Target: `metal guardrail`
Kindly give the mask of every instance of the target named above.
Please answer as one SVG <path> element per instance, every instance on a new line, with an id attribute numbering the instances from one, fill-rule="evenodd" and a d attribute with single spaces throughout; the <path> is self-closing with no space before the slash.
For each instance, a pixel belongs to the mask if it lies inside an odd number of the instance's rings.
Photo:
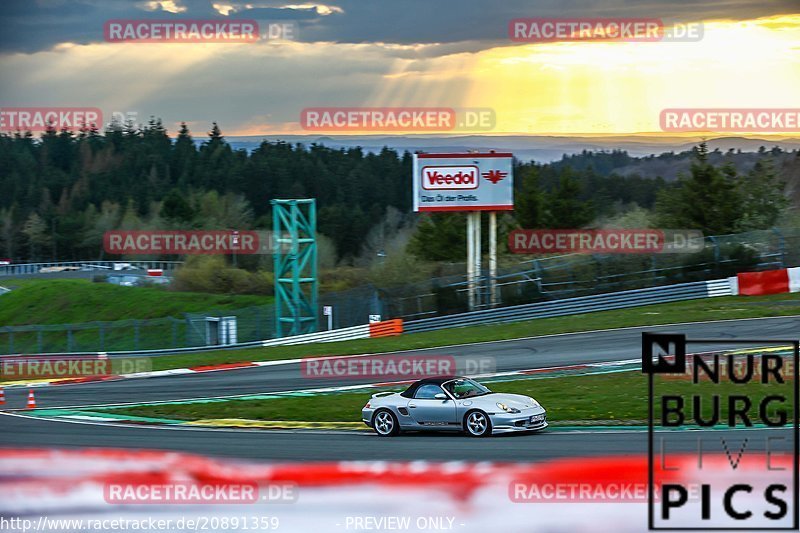
<path id="1" fill-rule="evenodd" d="M 149 269 L 161 269 L 167 272 L 175 269 L 183 263 L 179 261 L 68 261 L 66 262 L 53 262 L 21 263 L 5 265 L 0 265 L 0 276 L 11 276 L 33 274 L 40 274 L 76 271 L 95 271 L 105 273 L 143 272 Z M 121 264 L 134 268 L 118 268 Z"/>
<path id="2" fill-rule="evenodd" d="M 404 332 L 411 333 L 436 330 L 445 328 L 521 321 L 530 319 L 572 315 L 600 311 L 628 308 L 646 305 L 726 295 L 732 294 L 728 279 L 720 279 L 617 292 L 507 307 L 404 322 Z"/>
<path id="3" fill-rule="evenodd" d="M 361 325 L 338 329 L 288 337 L 278 338 L 264 341 L 260 344 L 265 347 L 274 346 L 300 344 L 319 342 L 330 342 L 370 338 L 370 325 Z"/>
<path id="4" fill-rule="evenodd" d="M 590 312 L 629 308 L 646 305 L 712 297 L 732 295 L 731 284 L 728 279 L 712 280 L 610 293 L 473 312 L 407 322 L 403 324 L 403 333 L 412 333 L 456 327 L 515 322 L 539 318 L 574 315 Z M 306 339 L 288 337 L 280 339 L 246 342 L 222 346 L 218 345 L 181 348 L 168 348 L 161 350 L 146 350 L 102 352 L 110 357 L 140 356 L 156 356 L 183 353 L 191 353 L 225 349 L 236 349 L 249 347 L 327 341 L 369 336 L 369 326 L 357 326 L 308 335 Z M 99 352 L 74 352 L 57 355 L 91 355 Z"/>

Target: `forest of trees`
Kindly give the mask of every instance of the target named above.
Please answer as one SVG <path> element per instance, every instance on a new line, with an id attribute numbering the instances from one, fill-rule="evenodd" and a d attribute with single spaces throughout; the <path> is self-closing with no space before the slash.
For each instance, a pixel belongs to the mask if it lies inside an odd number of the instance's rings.
<path id="1" fill-rule="evenodd" d="M 103 232 L 113 229 L 271 229 L 270 198 L 317 198 L 319 231 L 331 241 L 336 261 L 351 263 L 370 246 L 368 235 L 380 226 L 381 239 L 401 226 L 414 229 L 408 250 L 422 259 L 463 261 L 464 217 L 457 214 L 411 216 L 411 155 L 386 148 L 376 155 L 357 148 L 344 149 L 265 141 L 254 151 L 234 150 L 215 123 L 201 144 L 196 142 L 184 123 L 173 140 L 159 120 L 152 118 L 146 126 L 114 125 L 103 132 L 88 128 L 77 132 L 49 130 L 38 139 L 29 134 L 0 134 L 0 257 L 21 260 L 82 260 L 103 258 Z M 552 164 L 517 163 L 515 170 L 516 210 L 501 219 L 504 232 L 514 227 L 537 228 L 575 228 L 620 222 L 633 211 L 639 222 L 665 227 L 698 229 L 714 234 L 770 227 L 786 208 L 782 183 L 768 152 L 749 174 L 740 174 L 730 166 L 715 166 L 708 161 L 708 148 L 704 144 L 693 150 L 691 172 L 672 183 L 657 176 L 617 176 L 611 169 L 638 160 L 621 151 L 574 155 Z M 442 247 L 420 246 L 420 242 L 441 242 Z"/>
<path id="2" fill-rule="evenodd" d="M 515 213 L 502 219 L 500 227 L 503 234 L 515 227 L 568 229 L 594 227 L 697 229 L 708 235 L 719 235 L 769 228 L 775 225 L 785 213 L 789 203 L 784 191 L 786 185 L 773 164 L 773 157 L 784 154 L 780 149 L 768 151 L 761 149 L 759 160 L 748 173 L 738 173 L 731 163 L 716 166 L 709 161 L 709 151 L 705 142 L 681 156 L 691 160 L 689 172 L 670 183 L 660 177 L 620 176 L 610 171 L 617 165 L 625 165 L 636 160 L 623 151 L 604 153 L 585 152 L 581 155 L 567 156 L 554 164 L 524 163 L 515 167 Z M 427 259 L 457 261 L 464 257 L 466 246 L 464 218 L 454 214 L 437 214 L 422 221 L 410 243 L 410 251 Z M 454 243 L 458 246 L 431 247 L 423 244 L 432 242 Z M 800 167 L 800 151 L 792 155 L 796 169 Z M 666 159 L 679 159 L 675 154 L 666 154 Z"/>
<path id="3" fill-rule="evenodd" d="M 306 146 L 265 142 L 251 152 L 231 149 L 216 124 L 198 149 L 185 124 L 172 142 L 160 121 L 153 119 L 145 127 L 114 127 L 101 134 L 96 130 L 45 132 L 39 141 L 29 134 L 0 135 L 0 257 L 34 260 L 56 258 L 63 260 L 99 259 L 102 255 L 102 234 L 109 229 L 236 229 L 271 228 L 270 198 L 317 198 L 319 231 L 333 239 L 340 259 L 358 255 L 365 234 L 380 221 L 389 206 L 406 213 L 410 208 L 411 155 L 385 150 L 378 154 L 363 153 L 360 149 L 336 150 L 317 145 Z"/>

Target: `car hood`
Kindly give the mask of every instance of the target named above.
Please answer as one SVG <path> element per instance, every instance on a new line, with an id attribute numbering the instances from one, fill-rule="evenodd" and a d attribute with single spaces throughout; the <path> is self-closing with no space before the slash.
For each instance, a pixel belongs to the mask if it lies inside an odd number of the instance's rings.
<path id="1" fill-rule="evenodd" d="M 486 395 L 465 399 L 468 400 L 472 400 L 477 404 L 487 403 L 493 406 L 497 403 L 502 403 L 510 407 L 521 410 L 536 407 L 537 403 L 531 402 L 532 398 L 528 396 L 518 394 L 502 393 L 491 393 Z"/>

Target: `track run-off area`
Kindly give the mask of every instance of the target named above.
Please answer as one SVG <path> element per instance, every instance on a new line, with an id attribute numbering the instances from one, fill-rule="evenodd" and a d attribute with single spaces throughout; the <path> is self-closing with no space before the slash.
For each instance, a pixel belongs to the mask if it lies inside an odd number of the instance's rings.
<path id="1" fill-rule="evenodd" d="M 390 439 L 379 438 L 371 433 L 343 430 L 270 430 L 165 426 L 153 427 L 75 419 L 68 420 L 33 417 L 24 411 L 27 388 L 7 388 L 5 411 L 0 411 L 0 446 L 8 448 L 85 448 L 106 447 L 184 451 L 212 456 L 277 461 L 397 460 L 533 462 L 569 457 L 642 454 L 647 451 L 647 432 L 640 429 L 603 427 L 552 428 L 540 433 L 476 439 L 454 434 L 409 434 Z M 641 358 L 641 332 L 683 333 L 690 339 L 733 341 L 740 339 L 794 339 L 800 331 L 800 316 L 718 321 L 627 328 L 544 336 L 406 351 L 391 353 L 396 356 L 445 355 L 456 358 L 495 357 L 497 372 L 624 360 Z M 36 388 L 37 408 L 87 407 L 126 403 L 140 403 L 235 396 L 371 383 L 375 379 L 323 379 L 304 376 L 299 360 L 280 364 L 223 371 Z M 753 450 L 763 447 L 766 435 L 782 436 L 789 447 L 790 430 L 732 430 L 710 430 L 720 434 L 753 435 Z M 683 431 L 677 445 L 690 452 L 696 441 L 696 431 Z M 694 351 L 726 349 L 725 344 L 692 344 Z M 545 405 L 549 412 L 558 411 L 558 405 Z M 359 413 L 353 413 L 353 421 L 359 420 Z"/>

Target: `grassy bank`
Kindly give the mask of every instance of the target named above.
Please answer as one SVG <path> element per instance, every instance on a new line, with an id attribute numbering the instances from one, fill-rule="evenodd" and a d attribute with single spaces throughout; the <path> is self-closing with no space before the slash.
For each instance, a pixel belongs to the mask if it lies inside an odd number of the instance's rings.
<path id="1" fill-rule="evenodd" d="M 620 373 L 540 379 L 517 380 L 488 384 L 492 391 L 522 394 L 534 397 L 548 410 L 548 419 L 552 422 L 600 424 L 646 424 L 648 408 L 647 378 L 638 371 Z M 138 416 L 186 420 L 225 419 L 331 421 L 359 421 L 361 409 L 370 396 L 369 392 L 259 400 L 234 400 L 219 402 L 113 408 L 110 412 Z M 657 382 L 656 394 L 675 394 L 683 396 L 691 405 L 691 395 L 700 391 L 705 418 L 711 415 L 711 395 L 747 394 L 755 406 L 767 394 L 791 393 L 787 385 L 762 384 L 736 385 L 729 383 L 693 385 L 686 380 L 673 380 Z M 769 405 L 768 414 L 773 417 L 777 406 Z M 723 414 L 727 416 L 727 404 L 723 401 Z M 749 411 L 756 414 L 759 410 L 755 407 Z M 791 405 L 785 409 L 791 413 Z"/>
<path id="2" fill-rule="evenodd" d="M 170 291 L 160 287 L 124 287 L 106 283 L 96 283 L 86 280 L 61 279 L 55 280 L 27 280 L 10 280 L 3 285 L 14 290 L 0 297 L 0 326 L 39 324 L 53 324 L 159 318 L 169 316 L 179 317 L 182 313 L 233 309 L 272 303 L 273 297 L 242 295 L 231 296 L 226 295 Z"/>
<path id="3" fill-rule="evenodd" d="M 456 328 L 384 338 L 290 346 L 219 351 L 191 354 L 153 357 L 153 368 L 157 370 L 199 365 L 230 363 L 245 361 L 262 361 L 325 355 L 347 355 L 433 347 L 475 342 L 493 341 L 543 335 L 623 327 L 715 320 L 800 315 L 800 293 L 757 297 L 732 296 L 653 305 L 628 309 L 525 321 L 517 323 Z"/>

